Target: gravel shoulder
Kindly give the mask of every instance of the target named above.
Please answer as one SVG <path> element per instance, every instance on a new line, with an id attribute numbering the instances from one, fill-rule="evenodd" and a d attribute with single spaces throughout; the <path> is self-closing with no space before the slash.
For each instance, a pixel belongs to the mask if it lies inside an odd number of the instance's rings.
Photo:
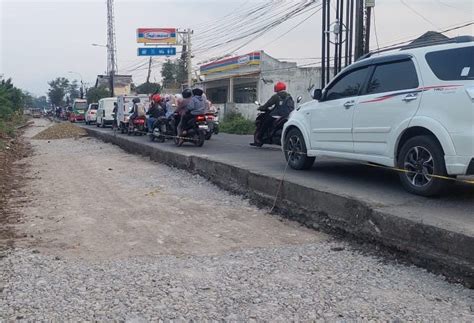
<path id="1" fill-rule="evenodd" d="M 386 261 L 360 252 L 346 243 L 268 214 L 267 210 L 259 209 L 240 197 L 228 194 L 199 177 L 124 152 L 118 148 L 91 138 L 48 140 L 31 140 L 35 154 L 21 162 L 28 166 L 27 180 L 22 190 L 29 200 L 16 208 L 23 221 L 14 227 L 22 238 L 16 241 L 15 246 L 0 262 L 0 319 L 57 320 L 97 319 L 136 320 L 178 319 L 275 320 L 409 320 L 474 321 L 474 291 L 448 282 L 421 269 Z M 32 138 L 41 128 L 35 127 L 28 130 L 26 136 Z M 47 126 L 47 121 L 41 120 L 36 125 Z"/>

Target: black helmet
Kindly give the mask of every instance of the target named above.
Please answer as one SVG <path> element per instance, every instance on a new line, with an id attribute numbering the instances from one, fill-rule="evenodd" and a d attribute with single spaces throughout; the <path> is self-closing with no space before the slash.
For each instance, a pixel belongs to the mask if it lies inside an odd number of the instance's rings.
<path id="1" fill-rule="evenodd" d="M 204 92 L 203 90 L 199 88 L 196 88 L 192 90 L 193 95 L 198 96 L 202 96 Z"/>
<path id="2" fill-rule="evenodd" d="M 133 98 L 132 102 L 135 103 L 139 103 L 140 102 L 140 98 Z"/>
<path id="3" fill-rule="evenodd" d="M 189 98 L 193 95 L 193 91 L 192 93 L 191 89 L 187 88 L 188 89 L 184 89 L 182 92 L 182 94 L 183 98 Z"/>

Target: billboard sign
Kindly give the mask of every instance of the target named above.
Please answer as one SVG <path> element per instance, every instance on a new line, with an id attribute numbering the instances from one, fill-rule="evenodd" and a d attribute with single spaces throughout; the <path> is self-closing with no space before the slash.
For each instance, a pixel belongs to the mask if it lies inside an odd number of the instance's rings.
<path id="1" fill-rule="evenodd" d="M 163 44 L 176 44 L 177 40 L 177 33 L 176 28 L 137 28 L 137 43 L 142 43 Z"/>
<path id="2" fill-rule="evenodd" d="M 176 48 L 174 47 L 158 47 L 156 48 L 138 48 L 138 56 L 172 56 L 176 55 Z"/>

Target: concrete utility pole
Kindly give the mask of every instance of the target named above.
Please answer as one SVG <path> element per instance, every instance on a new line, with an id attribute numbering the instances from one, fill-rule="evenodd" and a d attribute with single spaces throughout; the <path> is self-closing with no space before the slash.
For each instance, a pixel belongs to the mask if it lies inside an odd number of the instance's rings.
<path id="1" fill-rule="evenodd" d="M 146 83 L 149 83 L 151 74 L 152 58 L 152 56 L 150 56 L 149 61 L 148 72 L 147 76 Z"/>
<path id="2" fill-rule="evenodd" d="M 114 0 L 107 0 L 107 49 L 108 57 L 107 74 L 109 75 L 110 87 L 110 91 L 112 98 L 114 95 L 114 77 L 116 73 L 117 69 L 116 53 L 115 36 L 114 11 Z"/>

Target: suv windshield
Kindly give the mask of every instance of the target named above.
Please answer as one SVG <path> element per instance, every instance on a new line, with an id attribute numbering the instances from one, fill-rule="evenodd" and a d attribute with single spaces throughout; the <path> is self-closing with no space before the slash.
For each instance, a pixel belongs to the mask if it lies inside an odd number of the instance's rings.
<path id="1" fill-rule="evenodd" d="M 98 104 L 91 104 L 90 109 L 91 110 L 97 110 L 98 108 Z"/>
<path id="2" fill-rule="evenodd" d="M 459 48 L 431 52 L 426 54 L 426 59 L 430 67 L 436 76 L 441 80 L 447 81 L 456 80 L 470 80 L 474 79 L 474 46 L 469 47 Z"/>

